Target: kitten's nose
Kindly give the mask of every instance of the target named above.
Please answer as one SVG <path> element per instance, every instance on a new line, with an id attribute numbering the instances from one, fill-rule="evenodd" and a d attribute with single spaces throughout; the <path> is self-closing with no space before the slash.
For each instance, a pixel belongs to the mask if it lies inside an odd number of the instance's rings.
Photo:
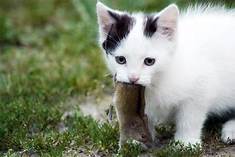
<path id="1" fill-rule="evenodd" d="M 139 77 L 137 76 L 131 76 L 130 78 L 129 76 L 129 81 L 132 83 L 136 83 L 139 79 Z"/>

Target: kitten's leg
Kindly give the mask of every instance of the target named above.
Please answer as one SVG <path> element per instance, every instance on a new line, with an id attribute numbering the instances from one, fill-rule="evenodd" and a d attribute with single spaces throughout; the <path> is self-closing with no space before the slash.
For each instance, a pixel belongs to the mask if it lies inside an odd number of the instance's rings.
<path id="1" fill-rule="evenodd" d="M 190 144 L 188 143 L 195 144 L 201 144 L 201 133 L 204 121 L 205 121 L 206 117 L 206 106 L 201 105 L 203 104 L 192 102 L 190 102 L 190 103 L 179 106 L 178 111 L 176 117 L 176 127 L 175 140 L 178 141 L 182 142 L 186 145 Z"/>
<path id="2" fill-rule="evenodd" d="M 226 122 L 223 126 L 222 131 L 222 135 L 221 137 L 223 142 L 230 144 L 235 143 L 235 119 L 231 120 L 230 120 Z"/>

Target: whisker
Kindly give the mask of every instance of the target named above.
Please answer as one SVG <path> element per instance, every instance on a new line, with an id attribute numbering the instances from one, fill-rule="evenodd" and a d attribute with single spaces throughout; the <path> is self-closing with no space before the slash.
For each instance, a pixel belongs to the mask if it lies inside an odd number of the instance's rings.
<path id="1" fill-rule="evenodd" d="M 112 38 L 115 42 L 119 42 L 117 41 L 110 35 L 113 29 L 113 25 L 112 23 L 109 33 L 108 31 L 107 37 L 108 37 Z"/>
<path id="2" fill-rule="evenodd" d="M 116 31 L 115 33 L 119 41 L 121 41 L 120 37 L 118 35 Z"/>
<path id="3" fill-rule="evenodd" d="M 107 37 L 108 38 L 109 37 L 116 42 L 119 42 L 109 34 L 105 33 L 105 34 Z"/>

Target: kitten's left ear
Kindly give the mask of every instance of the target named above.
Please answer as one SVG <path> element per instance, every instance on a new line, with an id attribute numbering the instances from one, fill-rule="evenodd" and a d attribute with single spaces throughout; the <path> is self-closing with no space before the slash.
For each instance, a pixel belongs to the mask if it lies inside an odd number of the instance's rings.
<path id="1" fill-rule="evenodd" d="M 116 23 L 119 19 L 120 12 L 114 10 L 108 7 L 102 3 L 98 1 L 96 5 L 97 15 L 99 27 L 100 32 L 101 36 L 102 37 L 106 37 L 109 32 L 112 25 Z"/>
<path id="2" fill-rule="evenodd" d="M 179 10 L 177 6 L 178 5 L 172 4 L 171 4 L 160 12 L 157 17 L 158 17 L 157 23 L 157 27 L 159 28 L 160 33 L 165 34 L 169 35 L 167 36 L 172 36 L 175 32 L 177 28 L 179 12 Z"/>

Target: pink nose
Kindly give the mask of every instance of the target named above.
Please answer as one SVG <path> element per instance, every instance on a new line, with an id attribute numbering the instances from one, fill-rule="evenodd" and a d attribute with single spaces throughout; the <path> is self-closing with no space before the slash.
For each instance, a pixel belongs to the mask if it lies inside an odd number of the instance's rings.
<path id="1" fill-rule="evenodd" d="M 139 79 L 139 77 L 135 76 L 131 76 L 133 77 L 129 77 L 129 81 L 132 83 L 136 83 Z"/>

